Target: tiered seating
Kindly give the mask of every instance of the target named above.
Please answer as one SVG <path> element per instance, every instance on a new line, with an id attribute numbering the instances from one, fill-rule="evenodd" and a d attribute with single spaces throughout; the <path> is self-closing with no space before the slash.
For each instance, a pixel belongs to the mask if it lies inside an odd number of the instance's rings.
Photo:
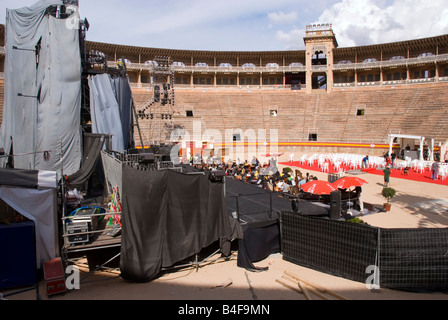
<path id="1" fill-rule="evenodd" d="M 141 107 L 147 103 L 153 96 L 153 93 L 148 91 L 148 89 L 132 89 L 132 93 L 134 102 L 136 109 L 137 110 L 141 109 Z"/>
<path id="2" fill-rule="evenodd" d="M 374 88 L 346 88 L 342 90 L 334 90 L 330 93 L 323 91 L 315 91 L 309 94 L 304 91 L 272 90 L 235 90 L 215 88 L 206 90 L 190 89 L 177 89 L 173 118 L 160 123 L 159 118 L 139 120 L 140 128 L 146 142 L 169 140 L 172 129 L 183 129 L 191 135 L 193 134 L 193 121 L 200 121 L 202 133 L 207 129 L 215 129 L 221 132 L 223 139 L 226 129 L 254 130 L 258 135 L 258 129 L 265 129 L 269 138 L 269 129 L 277 129 L 280 142 L 300 142 L 308 140 L 308 133 L 316 131 L 319 142 L 357 142 L 388 143 L 387 136 L 391 131 L 433 138 L 440 142 L 448 141 L 448 88 L 446 83 L 433 83 Z M 152 92 L 141 88 L 133 88 L 133 98 L 137 111 L 152 98 Z M 3 82 L 0 78 L 0 120 L 3 114 L 4 90 Z M 186 110 L 193 110 L 194 117 L 186 117 Z M 365 115 L 357 115 L 357 109 L 365 109 Z M 273 118 L 270 114 L 270 110 L 277 110 L 278 115 Z M 161 113 L 164 109 L 158 105 L 156 112 Z"/>
<path id="3" fill-rule="evenodd" d="M 223 135 L 226 129 L 256 130 L 261 129 L 278 129 L 279 141 L 308 141 L 308 133 L 316 131 L 320 142 L 363 142 L 386 143 L 390 131 L 398 131 L 404 134 L 422 135 L 428 137 L 434 137 L 444 142 L 448 137 L 444 124 L 448 123 L 448 116 L 446 110 L 448 103 L 447 86 L 440 84 L 427 84 L 389 88 L 347 88 L 343 91 L 335 90 L 329 94 L 324 91 L 318 91 L 308 94 L 304 92 L 261 90 L 249 92 L 244 90 L 214 89 L 205 91 L 184 89 L 176 91 L 176 104 L 175 109 L 181 116 L 175 120 L 185 125 L 192 120 L 201 120 L 203 129 L 218 129 Z M 185 118 L 185 110 L 194 110 L 194 118 Z M 270 110 L 277 110 L 278 115 L 273 118 L 270 114 Z M 364 109 L 365 115 L 357 115 L 357 109 Z"/>

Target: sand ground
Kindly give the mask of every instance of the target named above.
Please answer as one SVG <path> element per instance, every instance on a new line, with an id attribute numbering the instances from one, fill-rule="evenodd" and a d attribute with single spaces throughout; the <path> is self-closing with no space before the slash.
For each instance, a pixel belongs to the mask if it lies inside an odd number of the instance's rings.
<path id="1" fill-rule="evenodd" d="M 363 283 L 353 281 L 316 271 L 285 261 L 280 253 L 274 254 L 254 265 L 269 268 L 266 272 L 251 272 L 237 266 L 236 252 L 230 260 L 201 265 L 196 269 L 181 269 L 166 274 L 148 283 L 129 283 L 120 278 L 119 270 L 97 271 L 85 278 L 88 269 L 81 267 L 81 285 L 79 290 L 72 290 L 60 295 L 47 296 L 44 282 L 40 283 L 39 291 L 42 299 L 47 300 L 204 300 L 306 300 L 307 296 L 294 290 L 299 286 L 289 279 L 284 279 L 285 272 L 292 274 L 306 281 L 311 282 L 327 290 L 338 294 L 349 300 L 448 300 L 448 293 L 413 293 L 387 289 L 371 290 Z M 397 195 L 392 200 L 392 208 L 390 212 L 382 212 L 362 217 L 363 220 L 371 225 L 386 228 L 448 228 L 448 187 L 424 182 L 417 182 L 401 179 L 392 179 L 391 184 L 397 191 Z M 383 177 L 371 174 L 362 174 L 362 178 L 369 182 L 363 188 L 363 200 L 370 203 L 380 205 L 385 202 L 381 194 Z M 8 297 L 8 300 L 36 300 L 35 290 Z M 327 180 L 327 173 L 309 172 L 323 179 Z M 322 297 L 311 294 L 312 300 L 322 300 Z M 290 285 L 293 289 L 280 284 L 278 280 Z M 326 295 L 332 300 L 337 299 Z"/>

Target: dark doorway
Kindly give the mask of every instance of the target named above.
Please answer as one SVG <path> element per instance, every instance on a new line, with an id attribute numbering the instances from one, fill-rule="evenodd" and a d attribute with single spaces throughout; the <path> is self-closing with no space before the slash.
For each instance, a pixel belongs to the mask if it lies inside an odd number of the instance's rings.
<path id="1" fill-rule="evenodd" d="M 326 89 L 327 87 L 327 78 L 325 73 L 317 73 L 312 75 L 312 89 Z"/>
<path id="2" fill-rule="evenodd" d="M 290 85 L 292 90 L 300 90 L 306 82 L 306 73 L 304 72 L 298 72 L 296 73 L 286 73 L 285 76 L 285 83 L 286 85 Z"/>

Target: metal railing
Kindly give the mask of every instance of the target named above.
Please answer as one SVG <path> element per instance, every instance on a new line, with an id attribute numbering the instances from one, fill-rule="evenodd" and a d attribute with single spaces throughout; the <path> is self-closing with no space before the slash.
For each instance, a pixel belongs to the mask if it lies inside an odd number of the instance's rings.
<path id="1" fill-rule="evenodd" d="M 113 231 L 113 227 L 107 225 L 107 219 L 119 218 L 121 221 L 122 212 L 117 212 L 105 210 L 105 212 L 99 213 L 82 214 L 78 215 L 68 215 L 61 218 L 63 230 L 62 235 L 64 242 L 64 250 L 65 250 L 72 246 L 76 246 L 82 244 L 92 243 L 99 236 L 103 234 L 107 235 L 109 231 Z M 71 227 L 76 225 L 76 221 L 82 222 L 82 228 L 74 227 Z M 117 244 L 105 244 L 105 246 L 114 246 Z M 83 249 L 82 246 L 77 248 Z M 100 220 L 103 223 L 99 223 Z"/>
<path id="2" fill-rule="evenodd" d="M 300 84 L 300 88 L 289 85 L 216 85 L 192 84 L 194 85 L 188 84 L 176 84 L 176 90 L 182 90 L 193 89 L 206 91 L 209 90 L 219 89 L 220 91 L 225 90 L 245 90 L 249 91 L 256 90 L 297 90 L 297 91 L 302 90 L 306 88 L 306 84 Z"/>
<path id="3" fill-rule="evenodd" d="M 427 83 L 444 82 L 448 82 L 448 77 L 441 77 L 437 78 L 423 78 L 404 80 L 397 80 L 375 81 L 369 81 L 341 83 L 334 83 L 332 87 L 337 88 L 353 87 L 357 86 L 359 87 L 376 86 L 381 86 L 388 85 L 392 86 L 397 85 L 405 85 L 412 84 Z"/>
<path id="4" fill-rule="evenodd" d="M 448 54 L 440 54 L 442 55 L 424 56 L 426 57 L 393 60 L 381 61 L 370 62 L 362 63 L 352 63 L 334 64 L 331 68 L 335 71 L 351 70 L 374 69 L 378 69 L 390 67 L 402 67 L 418 65 L 423 64 L 434 64 L 438 62 L 444 62 L 448 61 Z"/>
<path id="5" fill-rule="evenodd" d="M 196 73 L 263 73 L 272 73 L 295 72 L 306 72 L 306 66 L 297 66 L 261 67 L 246 67 L 234 66 L 230 67 L 210 66 L 206 67 L 202 66 L 181 66 L 177 65 L 171 67 L 171 71 L 177 72 Z M 125 65 L 128 70 L 141 71 L 146 70 L 151 72 L 155 69 L 153 65 L 149 65 L 138 63 L 129 63 Z M 108 67 L 116 67 L 117 63 L 112 61 L 108 61 Z"/>
<path id="6" fill-rule="evenodd" d="M 280 66 L 276 67 L 266 66 L 247 67 L 237 66 L 188 66 L 176 65 L 171 67 L 171 71 L 182 73 L 201 73 L 205 74 L 210 73 L 273 73 L 298 72 L 307 72 L 307 66 Z M 430 56 L 420 57 L 405 59 L 390 60 L 382 61 L 335 64 L 332 65 L 332 70 L 336 71 L 351 70 L 374 69 L 378 69 L 392 67 L 403 67 L 424 64 L 431 64 L 439 62 L 448 62 L 448 54 L 441 54 Z M 145 70 L 150 71 L 155 70 L 153 65 L 138 63 L 128 63 L 126 66 L 128 70 L 141 71 Z M 314 72 L 323 71 L 327 71 L 327 65 L 313 65 L 310 69 Z M 116 67 L 117 63 L 109 60 L 108 65 L 110 67 Z M 2 50 L 0 46 L 0 52 Z"/>

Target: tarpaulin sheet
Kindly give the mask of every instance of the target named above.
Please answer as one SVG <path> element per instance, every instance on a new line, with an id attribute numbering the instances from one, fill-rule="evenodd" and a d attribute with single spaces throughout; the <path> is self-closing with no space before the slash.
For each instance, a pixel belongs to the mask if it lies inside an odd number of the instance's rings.
<path id="1" fill-rule="evenodd" d="M 232 230 L 226 208 L 223 183 L 213 182 L 205 175 L 193 175 L 183 174 L 172 170 L 152 171 L 140 171 L 123 164 L 122 217 L 123 224 L 120 262 L 121 276 L 130 281 L 141 282 L 150 281 L 160 272 L 162 268 L 169 267 L 193 255 L 218 240 L 232 241 Z"/>
<path id="2" fill-rule="evenodd" d="M 248 222 L 263 221 L 278 218 L 277 212 L 291 209 L 291 202 L 284 198 L 280 197 L 278 193 L 260 188 L 256 185 L 246 183 L 232 178 L 226 177 L 225 180 L 226 187 L 227 207 L 230 215 L 231 214 L 238 211 L 240 219 Z"/>
<path id="3" fill-rule="evenodd" d="M 82 165 L 79 171 L 72 175 L 68 176 L 67 183 L 69 187 L 74 188 L 80 189 L 88 180 L 92 175 L 94 171 L 96 165 L 99 160 L 101 151 L 103 147 L 105 140 L 105 136 L 98 134 L 89 134 L 84 137 L 85 142 L 84 145 L 84 154 L 85 154 Z"/>
<path id="4" fill-rule="evenodd" d="M 384 229 L 356 223 L 303 216 L 293 212 L 281 212 L 281 248 L 284 259 L 306 267 L 367 284 L 373 284 L 392 289 L 419 292 L 448 292 L 448 228 Z M 377 280 L 372 276 L 377 268 Z"/>
<path id="5" fill-rule="evenodd" d="M 271 254 L 280 252 L 279 220 L 275 219 L 275 220 L 258 221 L 256 222 L 246 223 L 242 225 L 243 235 L 238 241 L 238 253 L 237 266 L 244 268 L 247 270 L 256 272 L 268 270 L 268 267 L 257 267 L 253 265 L 253 262 L 257 262 L 265 259 Z"/>
<path id="6" fill-rule="evenodd" d="M 131 103 L 132 99 L 132 95 L 128 78 L 114 78 L 108 74 L 101 74 L 89 77 L 91 115 L 92 121 L 92 132 L 100 134 L 108 134 L 112 135 L 112 150 L 122 152 L 126 150 L 130 147 L 130 136 L 132 121 Z"/>
<path id="7" fill-rule="evenodd" d="M 6 168 L 0 168 L 0 185 L 15 187 L 36 188 L 57 188 L 57 177 L 56 172 L 49 171 L 35 170 L 18 169 Z"/>
<path id="8" fill-rule="evenodd" d="M 227 205 L 229 213 L 235 212 L 239 212 L 240 219 L 249 222 L 264 221 L 279 218 L 278 212 L 291 210 L 292 207 L 291 200 L 284 198 L 277 192 L 267 190 L 261 188 L 254 184 L 249 184 L 232 178 L 226 177 L 226 189 Z M 317 204 L 304 200 L 300 200 L 297 204 L 298 209 L 302 215 L 317 216 L 329 216 L 328 210 Z"/>
<path id="9" fill-rule="evenodd" d="M 448 228 L 430 228 L 408 229 L 405 228 L 401 229 L 380 229 L 381 238 L 380 255 L 379 270 L 380 268 L 380 284 L 385 287 L 407 291 L 422 292 L 448 292 Z"/>
<path id="10" fill-rule="evenodd" d="M 36 262 L 37 268 L 40 268 L 44 262 L 56 257 L 58 249 L 57 242 L 57 235 L 55 223 L 55 218 L 57 214 L 56 176 L 56 172 L 45 172 L 44 181 L 40 181 L 41 176 L 40 171 L 33 170 L 13 169 L 6 169 L 2 168 L 0 171 L 0 198 L 15 210 L 35 223 L 36 237 Z"/>
<path id="11" fill-rule="evenodd" d="M 14 167 L 22 169 L 39 169 L 59 172 L 63 168 L 65 174 L 72 174 L 79 169 L 82 155 L 80 122 L 81 72 L 81 63 L 79 43 L 79 30 L 69 23 L 73 17 L 58 19 L 48 14 L 49 7 L 63 4 L 63 1 L 42 0 L 32 6 L 13 10 L 7 10 L 5 33 L 5 90 L 3 119 L 0 138 L 0 145 L 9 155 L 12 150 L 18 156 L 14 157 Z M 50 157 L 44 159 L 43 151 L 49 151 Z"/>
<path id="12" fill-rule="evenodd" d="M 129 81 L 129 77 L 113 77 L 111 80 L 112 86 L 114 90 L 116 99 L 119 107 L 120 113 L 122 130 L 123 134 L 123 142 L 125 149 L 134 147 L 132 142 L 133 138 L 133 125 L 132 108 L 133 103 L 132 92 Z"/>
<path id="13" fill-rule="evenodd" d="M 0 178 L 1 184 L 9 186 L 17 186 L 29 188 L 36 188 L 37 190 L 38 184 L 38 170 L 12 169 L 6 169 L 2 168 L 0 171 Z"/>
<path id="14" fill-rule="evenodd" d="M 376 265 L 377 251 L 377 240 L 378 230 L 375 228 L 359 224 L 300 215 L 294 212 L 281 212 L 280 226 L 281 232 L 281 248 L 283 257 L 287 260 L 309 268 L 324 272 L 356 281 L 365 282 L 368 276 L 366 273 L 366 267 Z"/>

